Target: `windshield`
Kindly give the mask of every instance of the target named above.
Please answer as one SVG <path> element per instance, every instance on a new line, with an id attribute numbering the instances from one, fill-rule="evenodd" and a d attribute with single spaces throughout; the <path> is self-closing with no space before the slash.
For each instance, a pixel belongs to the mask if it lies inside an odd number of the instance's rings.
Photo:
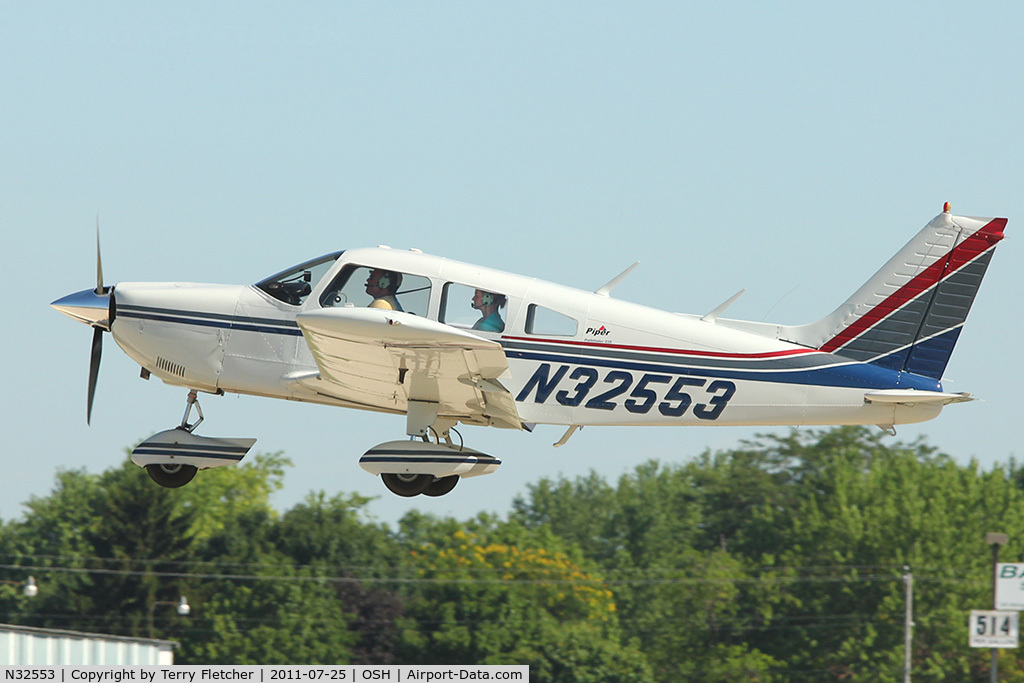
<path id="1" fill-rule="evenodd" d="M 306 262 L 271 276 L 259 282 L 255 286 L 275 298 L 285 303 L 297 306 L 302 304 L 311 292 L 313 287 L 326 273 L 344 251 L 338 251 Z"/>

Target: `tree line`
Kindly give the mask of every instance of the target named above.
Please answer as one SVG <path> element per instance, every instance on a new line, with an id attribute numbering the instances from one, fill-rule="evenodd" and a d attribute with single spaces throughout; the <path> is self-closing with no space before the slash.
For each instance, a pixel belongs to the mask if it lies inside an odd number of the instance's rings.
<path id="1" fill-rule="evenodd" d="M 914 578 L 913 680 L 988 680 L 988 651 L 967 647 L 968 612 L 991 607 L 991 556 L 983 537 L 988 530 L 1008 533 L 1003 561 L 1017 561 L 1024 545 L 1024 471 L 1013 462 L 984 470 L 974 461 L 963 464 L 922 441 L 902 443 L 866 428 L 847 427 L 760 437 L 733 449 L 700 454 L 681 463 L 645 462 L 614 482 L 598 476 L 541 479 L 517 497 L 510 513 L 461 520 L 410 511 L 392 529 L 366 513 L 367 499 L 354 494 L 311 493 L 302 503 L 280 513 L 268 502 L 290 464 L 282 454 L 259 454 L 247 465 L 210 470 L 183 489 L 160 489 L 130 461 L 99 474 L 61 470 L 51 494 L 29 498 L 24 516 L 0 524 L 0 619 L 6 623 L 172 640 L 181 644 L 174 658 L 180 664 L 529 664 L 533 681 L 899 681 L 903 679 L 905 574 Z M 1014 649 L 1001 652 L 1000 680 L 1024 682 L 1024 661 Z M 24 597 L 16 585 L 31 573 L 41 586 L 37 598 Z M 185 594 L 193 611 L 179 617 L 173 606 Z"/>

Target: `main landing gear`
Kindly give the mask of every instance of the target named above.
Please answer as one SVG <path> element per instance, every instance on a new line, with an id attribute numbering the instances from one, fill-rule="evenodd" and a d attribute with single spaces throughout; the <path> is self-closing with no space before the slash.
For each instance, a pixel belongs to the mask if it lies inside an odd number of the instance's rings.
<path id="1" fill-rule="evenodd" d="M 457 474 L 439 478 L 429 474 L 389 473 L 382 473 L 381 478 L 384 484 L 391 492 L 403 497 L 411 497 L 422 494 L 428 496 L 437 497 L 447 494 L 458 484 L 460 478 Z"/>
<path id="2" fill-rule="evenodd" d="M 497 458 L 462 446 L 454 446 L 445 428 L 443 436 L 432 442 L 423 436 L 420 440 L 386 442 L 373 447 L 360 458 L 360 466 L 372 474 L 379 475 L 384 484 L 392 493 L 404 497 L 422 495 L 439 498 L 453 490 L 461 478 L 484 475 L 495 471 L 501 463 Z"/>
<path id="3" fill-rule="evenodd" d="M 196 393 L 193 389 L 188 395 L 186 410 L 179 426 L 159 433 L 148 438 L 133 449 L 131 458 L 134 463 L 146 469 L 147 473 L 154 482 L 166 488 L 177 488 L 188 484 L 200 470 L 237 463 L 243 458 L 255 443 L 256 439 L 220 438 L 199 436 L 193 433 L 204 418 Z M 199 418 L 190 424 L 189 417 L 194 407 Z"/>

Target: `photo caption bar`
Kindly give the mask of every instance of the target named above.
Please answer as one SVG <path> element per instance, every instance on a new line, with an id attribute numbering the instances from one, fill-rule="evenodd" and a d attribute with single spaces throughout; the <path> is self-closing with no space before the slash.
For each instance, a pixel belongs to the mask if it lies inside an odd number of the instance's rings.
<path id="1" fill-rule="evenodd" d="M 134 665 L 80 665 L 42 666 L 22 665 L 18 666 L 2 665 L 1 681 L 30 681 L 62 683 L 202 683 L 232 681 L 260 683 L 320 681 L 324 682 L 341 681 L 347 683 L 364 681 L 426 683 L 445 681 L 504 681 L 529 682 L 529 667 L 525 665 L 452 665 L 448 666 L 384 665 L 349 665 L 327 666 L 312 665 L 186 666 Z"/>

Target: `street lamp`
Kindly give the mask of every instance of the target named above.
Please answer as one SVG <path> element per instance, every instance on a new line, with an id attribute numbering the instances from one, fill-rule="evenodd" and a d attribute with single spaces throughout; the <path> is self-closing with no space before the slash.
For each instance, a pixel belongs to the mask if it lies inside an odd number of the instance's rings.
<path id="1" fill-rule="evenodd" d="M 191 611 L 191 607 L 188 602 L 186 596 L 181 595 L 177 602 L 171 601 L 155 601 L 150 603 L 149 612 L 149 633 L 151 638 L 154 637 L 154 614 L 155 610 L 158 605 L 171 605 L 176 606 L 177 613 L 181 616 L 188 616 Z"/>
<path id="2" fill-rule="evenodd" d="M 10 584 L 22 586 L 22 592 L 26 597 L 33 598 L 37 596 L 38 592 L 38 587 L 33 576 L 29 576 L 25 582 L 23 583 L 19 581 L 11 580 L 0 580 L 0 584 Z"/>
<path id="3" fill-rule="evenodd" d="M 190 614 L 191 609 L 186 597 L 183 595 L 181 595 L 178 603 L 177 610 L 178 614 L 182 616 L 186 616 Z"/>

